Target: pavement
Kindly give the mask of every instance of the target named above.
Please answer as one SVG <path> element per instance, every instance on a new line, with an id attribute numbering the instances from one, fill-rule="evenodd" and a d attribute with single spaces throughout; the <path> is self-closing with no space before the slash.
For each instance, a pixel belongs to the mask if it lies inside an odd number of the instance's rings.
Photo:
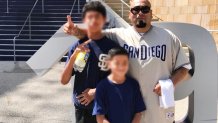
<path id="1" fill-rule="evenodd" d="M 24 62 L 21 62 L 15 65 L 11 62 L 1 62 L 0 65 L 0 123 L 70 123 L 75 122 L 73 114 L 74 110 L 71 99 L 72 85 L 73 81 L 67 85 L 61 85 L 59 81 L 60 74 L 64 67 L 64 63 L 59 63 L 54 66 L 48 73 L 42 76 L 37 76 L 26 66 Z M 181 120 L 186 114 L 188 107 L 188 102 L 187 98 L 176 102 L 176 120 Z"/>
<path id="2" fill-rule="evenodd" d="M 33 73 L 27 69 L 20 69 L 16 66 L 15 70 L 7 67 L 4 71 L 1 67 L 0 78 L 0 123 L 72 123 L 72 108 L 73 106 L 71 102 L 71 84 L 65 85 L 61 85 L 59 81 L 58 81 L 61 71 L 64 66 L 63 64 L 57 64 L 52 70 L 45 75 L 41 77 L 37 76 Z M 13 66 L 13 62 L 12 64 L 9 66 Z"/>

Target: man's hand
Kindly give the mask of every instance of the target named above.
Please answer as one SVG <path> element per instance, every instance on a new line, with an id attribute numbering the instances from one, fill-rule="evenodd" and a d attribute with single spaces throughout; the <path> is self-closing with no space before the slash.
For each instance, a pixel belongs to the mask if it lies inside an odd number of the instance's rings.
<path id="1" fill-rule="evenodd" d="M 70 35 L 75 35 L 77 31 L 76 30 L 77 26 L 76 28 L 76 24 L 75 26 L 71 19 L 71 17 L 69 14 L 67 17 L 67 23 L 64 24 L 64 32 Z"/>
<path id="2" fill-rule="evenodd" d="M 86 90 L 82 92 L 83 93 L 76 97 L 80 100 L 79 101 L 81 104 L 86 106 L 90 104 L 94 99 L 96 89 L 88 89 L 90 88 L 86 89 Z"/>
<path id="3" fill-rule="evenodd" d="M 157 83 L 154 88 L 153 91 L 154 92 L 158 95 L 161 96 L 161 87 L 159 83 Z"/>
<path id="4" fill-rule="evenodd" d="M 71 17 L 69 14 L 67 17 L 67 21 L 64 25 L 64 31 L 66 34 L 73 35 L 80 39 L 84 38 L 85 37 L 87 33 L 86 30 L 84 30 L 79 28 L 72 22 Z"/>

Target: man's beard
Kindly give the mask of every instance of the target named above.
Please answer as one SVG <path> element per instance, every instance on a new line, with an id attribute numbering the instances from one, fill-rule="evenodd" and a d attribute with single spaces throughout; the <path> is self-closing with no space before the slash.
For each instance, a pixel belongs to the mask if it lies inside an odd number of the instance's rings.
<path id="1" fill-rule="evenodd" d="M 139 28 L 145 28 L 147 24 L 146 24 L 145 20 L 140 20 L 142 19 L 138 20 L 137 18 L 136 23 L 136 27 Z"/>

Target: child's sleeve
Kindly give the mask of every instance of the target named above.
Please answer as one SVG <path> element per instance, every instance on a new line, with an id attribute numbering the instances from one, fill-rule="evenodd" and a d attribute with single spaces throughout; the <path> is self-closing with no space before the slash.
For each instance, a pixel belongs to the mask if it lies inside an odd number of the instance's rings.
<path id="1" fill-rule="evenodd" d="M 141 93 L 140 87 L 137 81 L 136 80 L 135 89 L 135 113 L 138 113 L 143 111 L 147 109 L 146 108 L 143 98 L 143 97 Z"/>
<path id="2" fill-rule="evenodd" d="M 103 84 L 99 84 L 96 89 L 96 93 L 94 102 L 93 115 L 105 115 L 107 111 L 106 108 L 107 108 L 105 102 L 106 104 L 105 95 L 104 88 Z"/>

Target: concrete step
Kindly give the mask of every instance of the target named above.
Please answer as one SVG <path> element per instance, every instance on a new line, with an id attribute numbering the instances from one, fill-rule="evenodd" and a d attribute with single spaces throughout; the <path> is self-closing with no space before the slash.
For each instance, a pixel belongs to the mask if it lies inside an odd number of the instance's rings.
<path id="1" fill-rule="evenodd" d="M 130 20 L 128 18 L 130 9 L 129 11 L 129 7 L 127 7 L 127 6 L 123 4 L 123 12 L 122 9 L 122 2 L 121 2 L 118 0 L 106 0 L 106 2 L 118 15 L 122 16 L 123 13 L 123 17 L 125 21 L 126 20 L 129 24 L 130 22 Z M 155 17 L 153 17 L 152 21 L 159 21 L 159 19 Z M 128 3 L 130 2 L 126 1 L 127 4 L 130 4 Z"/>
<path id="2" fill-rule="evenodd" d="M 16 50 L 16 55 L 28 55 L 29 56 L 34 54 L 37 50 Z M 0 56 L 10 55 L 14 55 L 14 51 L 10 50 L 9 51 L 5 51 L 0 49 Z"/>
<path id="3" fill-rule="evenodd" d="M 41 46 L 42 45 L 38 46 L 34 46 L 32 45 L 29 46 L 25 45 L 27 46 L 20 45 L 22 46 L 17 46 L 16 44 L 15 49 L 18 50 L 38 50 Z M 9 49 L 13 50 L 14 46 L 13 48 L 13 45 L 0 45 L 0 49 Z"/>
<path id="4" fill-rule="evenodd" d="M 28 46 L 26 47 L 31 46 L 42 46 L 39 44 L 15 44 L 17 46 Z M 0 44 L 0 46 L 14 46 L 14 44 L 4 44 Z"/>
<path id="5" fill-rule="evenodd" d="M 35 39 L 35 42 L 34 39 L 28 39 L 24 40 L 26 39 L 22 39 L 20 40 L 16 39 L 15 42 L 17 44 L 25 44 L 30 45 L 28 44 L 37 45 L 43 45 L 47 40 L 44 39 L 40 40 L 41 39 Z M 1 39 L 0 41 L 0 45 L 3 44 L 13 44 L 13 39 Z"/>
<path id="6" fill-rule="evenodd" d="M 72 5 L 74 1 L 72 0 L 45 0 L 44 6 L 45 8 L 45 13 L 42 13 L 41 9 L 40 1 L 35 7 L 33 12 L 31 16 L 31 33 L 32 35 L 30 40 L 29 37 L 29 29 L 28 20 L 24 27 L 21 34 L 15 41 L 16 56 L 16 60 L 21 61 L 25 61 L 29 59 L 61 26 L 66 22 L 66 16 L 69 15 Z M 9 0 L 9 13 L 6 12 L 6 4 L 5 0 L 0 0 L 0 61 L 9 61 L 13 60 L 14 54 L 13 47 L 14 49 L 13 39 L 20 31 L 32 7 L 36 0 Z M 73 21 L 76 23 L 80 23 L 82 19 L 81 16 L 81 12 L 83 5 L 87 2 L 84 0 L 79 0 L 80 4 L 76 3 L 72 12 Z"/>
<path id="7" fill-rule="evenodd" d="M 41 30 L 31 30 L 31 34 L 37 34 L 44 35 L 45 34 L 52 35 L 57 31 L 49 30 L 45 31 Z M 7 35 L 13 34 L 17 34 L 21 31 L 19 30 L 0 30 L 0 34 L 9 34 Z M 22 34 L 29 34 L 30 31 L 28 30 L 24 30 L 23 29 Z"/>
<path id="8" fill-rule="evenodd" d="M 39 17 L 31 17 L 31 20 L 36 21 L 66 21 L 67 20 L 66 17 L 48 17 L 43 16 Z M 22 21 L 26 20 L 27 17 L 25 16 L 0 16 L 0 21 L 5 21 L 3 20 L 7 21 L 11 20 L 11 21 L 15 20 L 13 21 Z M 82 17 L 79 17 L 75 16 L 77 17 L 72 17 L 72 20 L 77 21 L 75 20 L 81 21 L 82 19 Z"/>
<path id="9" fill-rule="evenodd" d="M 67 22 L 65 21 L 31 21 L 31 25 L 62 25 Z M 24 21 L 0 21 L 0 25 L 23 25 L 24 23 Z M 27 22 L 27 26 L 29 23 L 30 22 Z M 75 22 L 77 22 L 76 20 Z"/>
<path id="10" fill-rule="evenodd" d="M 0 61 L 13 61 L 14 60 L 14 56 L 12 55 L 3 55 L 1 56 L 0 57 Z M 30 55 L 26 56 L 22 55 L 16 55 L 16 61 L 26 61 L 32 56 Z"/>
<path id="11" fill-rule="evenodd" d="M 122 1 L 118 0 L 103 0 L 107 3 L 120 3 Z M 123 0 L 127 3 L 129 3 L 129 0 Z"/>
<path id="12" fill-rule="evenodd" d="M 125 9 L 125 10 L 130 10 L 130 8 L 124 4 L 121 3 L 107 3 L 110 7 L 114 9 L 122 9 L 123 6 L 123 9 Z M 122 6 L 122 5 L 124 5 Z"/>
<path id="13" fill-rule="evenodd" d="M 32 15 L 30 16 L 35 17 L 67 17 L 65 16 L 69 15 L 70 11 L 69 13 L 42 13 L 44 14 L 40 13 L 32 13 Z M 18 16 L 23 16 L 27 17 L 28 13 L 24 12 L 22 13 L 16 12 L 12 12 L 8 13 L 4 12 L 2 13 L 0 13 L 0 17 L 3 16 L 15 16 L 20 17 Z M 75 13 L 72 13 L 72 16 L 75 17 L 81 17 L 81 13 L 77 13 L 79 12 Z"/>
<path id="14" fill-rule="evenodd" d="M 37 34 L 32 34 L 31 37 L 31 39 L 48 39 L 53 35 L 43 34 L 45 35 Z M 18 34 L 0 34 L 1 39 L 12 39 Z M 22 39 L 30 39 L 30 35 L 28 34 L 22 34 L 17 38 Z"/>
<path id="15" fill-rule="evenodd" d="M 55 9 L 46 9 L 45 8 L 44 13 L 70 13 L 71 12 L 71 9 L 59 9 L 61 10 Z M 12 8 L 14 9 L 9 9 L 10 14 L 12 12 L 16 12 L 18 13 L 23 12 L 28 13 L 31 11 L 27 9 L 18 9 Z M 42 9 L 35 9 L 34 8 L 33 13 L 42 13 Z M 79 12 L 77 11 L 79 10 L 76 9 L 72 10 L 73 13 Z M 1 7 L 0 11 L 4 11 L 6 9 L 3 10 Z"/>
<path id="16" fill-rule="evenodd" d="M 63 24 L 59 25 L 31 25 L 31 29 L 35 30 L 39 29 L 37 30 L 54 30 L 59 29 L 62 25 Z M 0 29 L 21 29 L 23 25 L 0 25 Z M 28 25 L 26 25 L 25 24 L 24 29 L 29 29 Z M 76 22 L 74 23 L 78 23 L 80 22 Z"/>

